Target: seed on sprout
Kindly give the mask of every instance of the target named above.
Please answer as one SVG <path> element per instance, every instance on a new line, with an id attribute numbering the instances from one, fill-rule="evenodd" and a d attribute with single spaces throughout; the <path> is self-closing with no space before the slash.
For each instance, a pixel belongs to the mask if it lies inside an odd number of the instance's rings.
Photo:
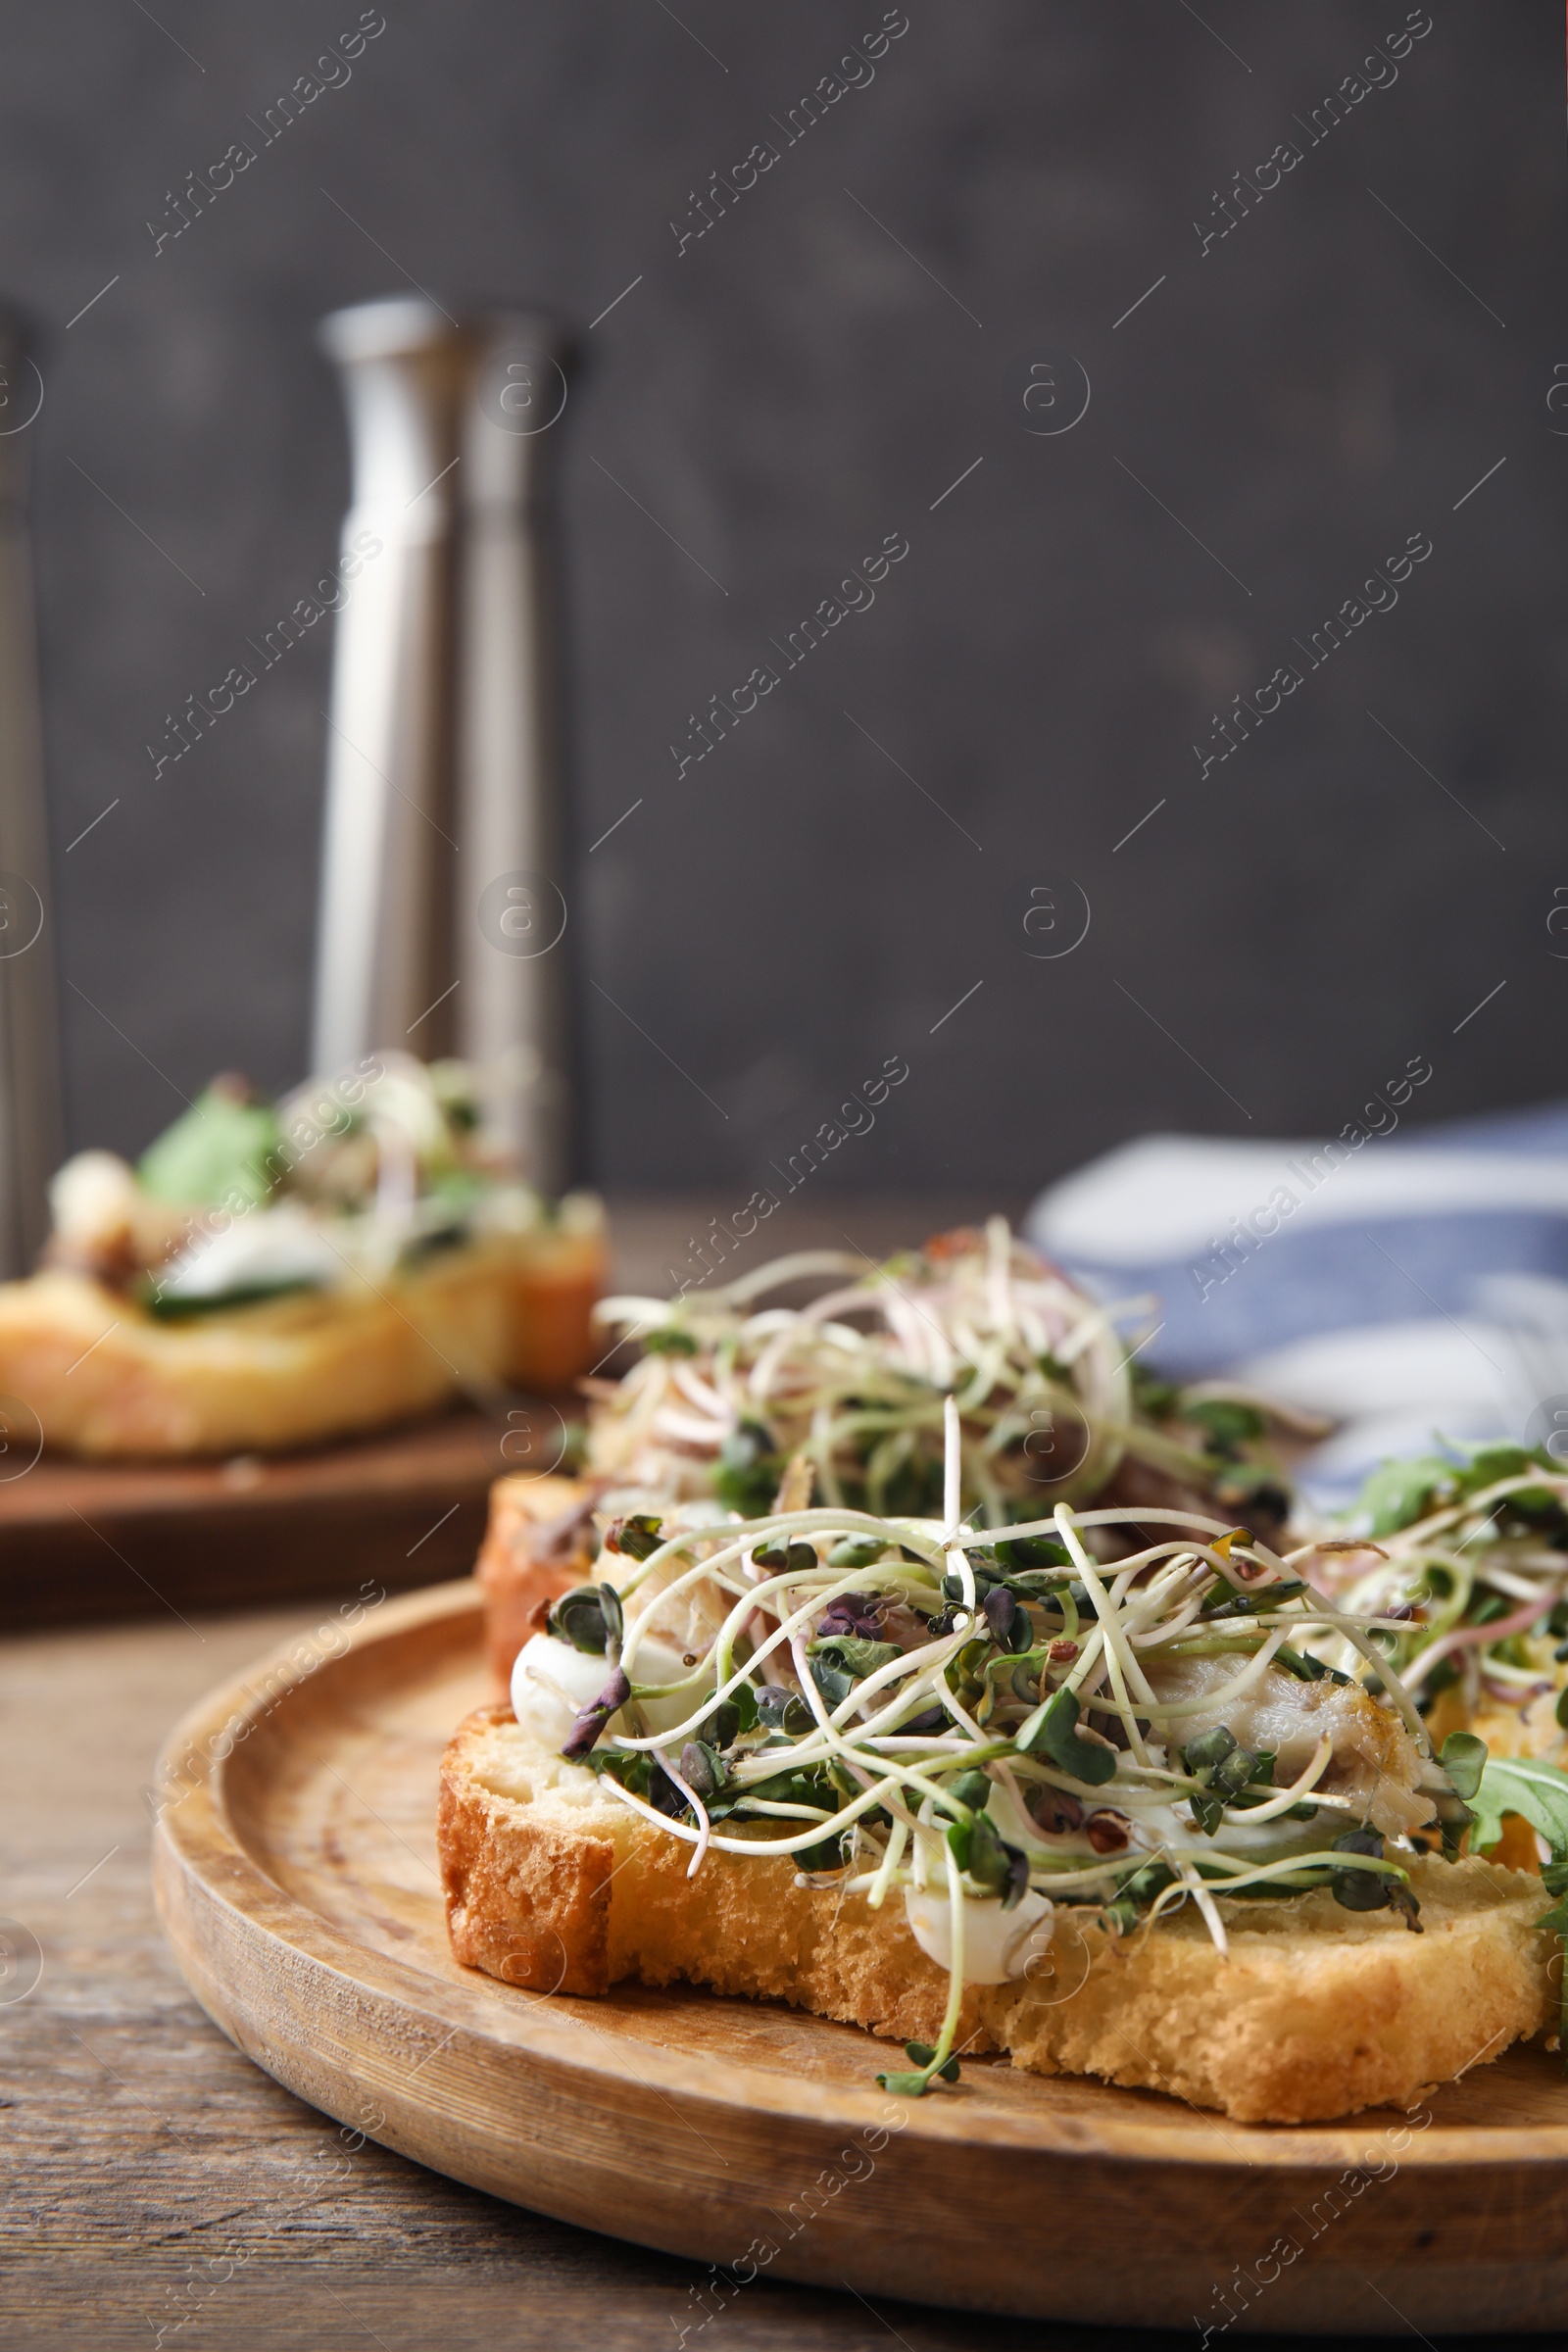
<path id="1" fill-rule="evenodd" d="M 1085 1819 L 1084 1809 L 1079 1801 L 1069 1793 L 1047 1784 L 1036 1784 L 1031 1788 L 1026 1803 L 1030 1816 L 1046 1835 L 1061 1837 L 1082 1830 Z"/>
<path id="2" fill-rule="evenodd" d="M 661 1518 L 644 1514 L 635 1514 L 612 1522 L 605 1537 L 606 1547 L 622 1553 L 639 1561 L 647 1559 L 662 1543 Z"/>

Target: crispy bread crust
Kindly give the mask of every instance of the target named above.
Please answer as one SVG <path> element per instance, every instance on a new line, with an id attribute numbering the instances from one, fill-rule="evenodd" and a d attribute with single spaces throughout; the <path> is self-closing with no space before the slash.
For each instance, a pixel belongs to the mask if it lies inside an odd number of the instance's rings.
<path id="1" fill-rule="evenodd" d="M 589 1315 L 602 1279 L 603 1243 L 594 1237 L 553 1237 L 546 1245 L 490 1242 L 442 1252 L 417 1272 L 213 1312 L 172 1323 L 83 1277 L 55 1269 L 0 1288 L 0 1390 L 32 1407 L 50 1449 L 97 1458 L 174 1458 L 287 1449 L 355 1435 L 438 1409 L 466 1385 L 562 1385 L 591 1358 Z"/>
<path id="2" fill-rule="evenodd" d="M 1226 1902 L 1232 1957 L 1222 1961 L 1191 1912 L 1121 1942 L 1085 1913 L 1057 1910 L 1054 1936 L 1022 1981 L 967 1990 L 958 2039 L 1040 2074 L 1093 2074 L 1125 2085 L 1160 2089 L 1248 2123 L 1328 2121 L 1372 2105 L 1402 2104 L 1538 2030 L 1554 2014 L 1553 1941 L 1534 1926 L 1548 1901 L 1539 1880 L 1479 1859 L 1455 1865 L 1421 1858 L 1412 1869 L 1426 1932 L 1414 1936 L 1391 1913 L 1348 1913 L 1324 1890 L 1291 1902 Z M 659 1830 L 527 1741 L 504 1705 L 470 1715 L 450 1743 L 441 1772 L 440 1847 L 454 1952 L 465 1963 L 534 1989 L 597 1994 L 626 1976 L 654 1985 L 684 1980 L 723 1992 L 774 1997 L 892 2038 L 935 2041 L 947 1996 L 947 1976 L 915 1944 L 897 1894 L 874 1913 L 863 1898 L 799 1885 L 791 1860 L 710 1853 L 696 1882 L 686 1878 L 692 1847 Z"/>
<path id="3" fill-rule="evenodd" d="M 554 1476 L 518 1476 L 500 1479 L 491 1487 L 487 1529 L 475 1570 L 486 1600 L 485 1638 L 488 1660 L 499 1685 L 507 1689 L 517 1653 L 532 1634 L 542 1630 L 550 1606 L 558 1597 L 591 1578 L 593 1564 L 591 1511 L 598 1488 L 594 1483 Z"/>
<path id="4" fill-rule="evenodd" d="M 459 1960 L 514 1984 L 546 1992 L 595 1993 L 608 1989 L 609 1880 L 614 1864 L 613 1840 L 579 1834 L 573 1826 L 535 1820 L 525 1835 L 506 1835 L 496 1813 L 498 1800 L 478 1782 L 470 1754 L 450 1754 L 443 1768 L 438 1810 L 438 1839 L 452 1946 Z M 511 1717 L 510 1707 L 481 1709 L 469 1723 L 486 1727 Z"/>

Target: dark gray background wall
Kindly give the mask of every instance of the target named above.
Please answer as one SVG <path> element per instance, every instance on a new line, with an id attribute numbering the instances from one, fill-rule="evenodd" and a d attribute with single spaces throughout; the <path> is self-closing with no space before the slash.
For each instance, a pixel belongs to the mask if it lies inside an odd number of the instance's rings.
<path id="1" fill-rule="evenodd" d="M 549 302 L 598 323 L 561 433 L 578 759 L 569 898 L 581 969 L 656 1042 L 584 987 L 590 1173 L 616 1185 L 745 1184 L 896 1053 L 912 1076 L 835 1168 L 845 1184 L 1025 1187 L 1151 1125 L 1256 1134 L 1336 1129 L 1411 1054 L 1434 1062 L 1426 1118 L 1559 1092 L 1567 969 L 1544 926 L 1568 864 L 1562 792 L 1566 415 L 1547 409 L 1563 323 L 1563 25 L 1556 0 L 1431 1 L 1431 31 L 1315 145 L 1312 112 L 1410 12 L 1339 0 L 916 0 L 874 74 L 790 146 L 779 124 L 883 10 L 819 0 L 763 8 L 652 0 L 385 0 L 386 31 L 185 233 L 157 252 L 147 225 L 360 16 L 353 0 L 27 9 L 7 0 L 0 177 L 5 287 L 48 321 L 35 511 L 73 1139 L 139 1147 L 218 1066 L 279 1085 L 302 1074 L 329 648 L 323 623 L 189 757 L 155 782 L 145 745 L 328 567 L 347 483 L 338 401 L 311 329 L 329 306 L 405 286 Z M 910 553 L 711 757 L 678 774 L 668 747 L 891 532 Z M 1297 648 L 1415 532 L 1433 545 L 1398 596 L 1313 671 Z M 1305 682 L 1233 758 L 1200 775 L 1213 710 L 1295 660 Z M 781 160 L 699 240 L 691 196 L 763 138 Z M 1081 421 L 1052 435 L 1079 379 L 1057 361 L 1058 410 L 1025 410 L 1030 366 L 1070 353 L 1092 388 Z M 1218 200 L 1288 139 L 1302 161 L 1247 214 Z M 1070 956 L 1037 955 L 1073 932 L 1071 879 L 1093 911 Z"/>

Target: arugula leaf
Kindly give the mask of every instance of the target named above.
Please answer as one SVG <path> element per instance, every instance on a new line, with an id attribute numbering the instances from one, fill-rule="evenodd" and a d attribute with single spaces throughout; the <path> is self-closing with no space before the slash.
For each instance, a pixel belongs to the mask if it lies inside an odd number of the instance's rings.
<path id="1" fill-rule="evenodd" d="M 1559 2021 L 1559 2046 L 1568 2072 L 1568 1776 L 1537 1758 L 1488 1758 L 1473 1803 L 1476 1814 L 1471 1845 L 1477 1849 L 1496 1842 L 1501 1834 L 1503 1813 L 1517 1813 L 1549 1841 L 1553 1852 L 1542 1875 L 1547 1892 L 1557 1899 L 1537 1924 L 1557 1935 L 1565 1955 Z"/>
<path id="2" fill-rule="evenodd" d="M 1541 1448 L 1529 1449 L 1508 1443 L 1480 1446 L 1464 1461 L 1435 1454 L 1385 1463 L 1365 1481 L 1360 1499 L 1362 1507 L 1371 1514 L 1371 1536 L 1377 1538 L 1396 1532 L 1414 1523 L 1439 1504 L 1462 1499 L 1500 1481 L 1540 1467 L 1555 1471 L 1562 1467 Z M 1547 1489 L 1523 1489 L 1505 1498 L 1507 1508 L 1527 1518 L 1560 1519 L 1559 1498 Z"/>
<path id="3" fill-rule="evenodd" d="M 1488 1757 L 1474 1796 L 1467 1799 L 1476 1815 L 1470 1842 L 1474 1851 L 1495 1844 L 1501 1837 L 1504 1813 L 1518 1814 L 1549 1841 L 1556 1855 L 1568 1855 L 1568 1775 L 1536 1757 Z"/>
<path id="4" fill-rule="evenodd" d="M 267 1200 L 274 1179 L 266 1165 L 267 1155 L 280 1145 L 280 1131 L 271 1105 L 242 1099 L 231 1084 L 212 1086 L 146 1150 L 138 1163 L 137 1176 L 143 1190 L 155 1199 L 180 1205 L 236 1205 L 258 1206 Z"/>
<path id="5" fill-rule="evenodd" d="M 1361 1507 L 1371 1513 L 1370 1533 L 1374 1539 L 1397 1532 L 1423 1517 L 1441 1493 L 1453 1486 L 1459 1466 L 1444 1456 L 1430 1455 L 1402 1461 L 1387 1461 L 1365 1481 L 1360 1497 Z"/>

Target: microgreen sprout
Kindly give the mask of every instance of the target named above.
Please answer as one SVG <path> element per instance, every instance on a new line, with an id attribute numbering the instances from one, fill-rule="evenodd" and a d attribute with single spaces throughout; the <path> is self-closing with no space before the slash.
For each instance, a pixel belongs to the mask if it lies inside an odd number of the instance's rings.
<path id="1" fill-rule="evenodd" d="M 1380 1642 L 1406 1621 L 1359 1614 L 1316 1587 L 1304 1552 L 1283 1556 L 1230 1518 L 1146 1504 L 1078 1508 L 1063 1500 L 998 1539 L 960 1514 L 965 1422 L 947 1398 L 941 1514 L 880 1515 L 842 1503 L 623 1526 L 601 1559 L 617 1585 L 583 1587 L 557 1604 L 552 1630 L 612 1664 L 616 1679 L 578 1720 L 566 1752 L 663 1835 L 691 1846 L 690 1874 L 714 1857 L 793 1857 L 800 1883 L 879 1909 L 900 1890 L 917 1939 L 948 1976 L 938 2038 L 906 2046 L 910 2068 L 880 2079 L 908 2097 L 955 2082 L 966 1981 L 995 1982 L 1051 1936 L 1056 1909 L 1072 1908 L 1109 1943 L 1191 1904 L 1223 1956 L 1226 1900 L 1326 1891 L 1350 1910 L 1393 1909 L 1420 1928 L 1408 1883 L 1409 1832 L 1443 1804 L 1418 1792 L 1441 1785 L 1452 1809 L 1467 1779 L 1460 1750 L 1446 1773 L 1431 1761 L 1421 1717 Z M 677 1623 L 687 1670 L 676 1681 L 648 1681 L 642 1661 Z M 932 1904 L 946 1921 L 938 1954 L 930 1942 Z M 1267 1705 L 1268 1741 L 1251 1727 L 1260 1702 Z M 1353 1686 L 1376 1668 L 1382 1695 Z"/>
<path id="2" fill-rule="evenodd" d="M 1138 1329 L 1152 1301 L 1096 1302 L 993 1218 L 984 1230 L 951 1233 L 883 1265 L 841 1251 L 804 1252 L 672 1302 L 627 1296 L 604 1300 L 597 1311 L 604 1323 L 642 1342 L 643 1357 L 622 1380 L 597 1383 L 588 1467 L 616 1486 L 684 1500 L 710 1496 L 747 1518 L 769 1510 L 785 1464 L 804 1451 L 821 1503 L 938 1518 L 951 1531 L 963 1510 L 1000 1531 L 1061 1498 L 1077 1505 L 1113 1491 L 1125 1464 L 1147 1490 L 1151 1476 L 1179 1497 L 1237 1496 L 1258 1528 L 1281 1521 L 1289 1503 L 1267 1445 L 1269 1426 L 1293 1418 L 1235 1394 L 1179 1390 L 1147 1378 L 1123 1327 Z M 783 1290 L 807 1282 L 829 1286 L 804 1308 L 765 1303 Z M 961 1426 L 952 1495 L 946 1422 L 955 1411 Z"/>
<path id="3" fill-rule="evenodd" d="M 1494 1444 L 1387 1465 L 1369 1480 L 1361 1503 L 1369 1540 L 1338 1535 L 1297 1554 L 1351 1614 L 1383 1620 L 1378 1659 L 1357 1660 L 1339 1642 L 1323 1645 L 1323 1660 L 1375 1686 L 1391 1668 L 1421 1713 L 1444 1726 L 1503 1714 L 1517 1714 L 1532 1746 L 1541 1737 L 1529 1728 L 1538 1701 L 1554 1701 L 1556 1728 L 1568 1731 L 1568 1709 L 1562 1699 L 1568 1651 L 1568 1469 L 1547 1449 Z"/>

